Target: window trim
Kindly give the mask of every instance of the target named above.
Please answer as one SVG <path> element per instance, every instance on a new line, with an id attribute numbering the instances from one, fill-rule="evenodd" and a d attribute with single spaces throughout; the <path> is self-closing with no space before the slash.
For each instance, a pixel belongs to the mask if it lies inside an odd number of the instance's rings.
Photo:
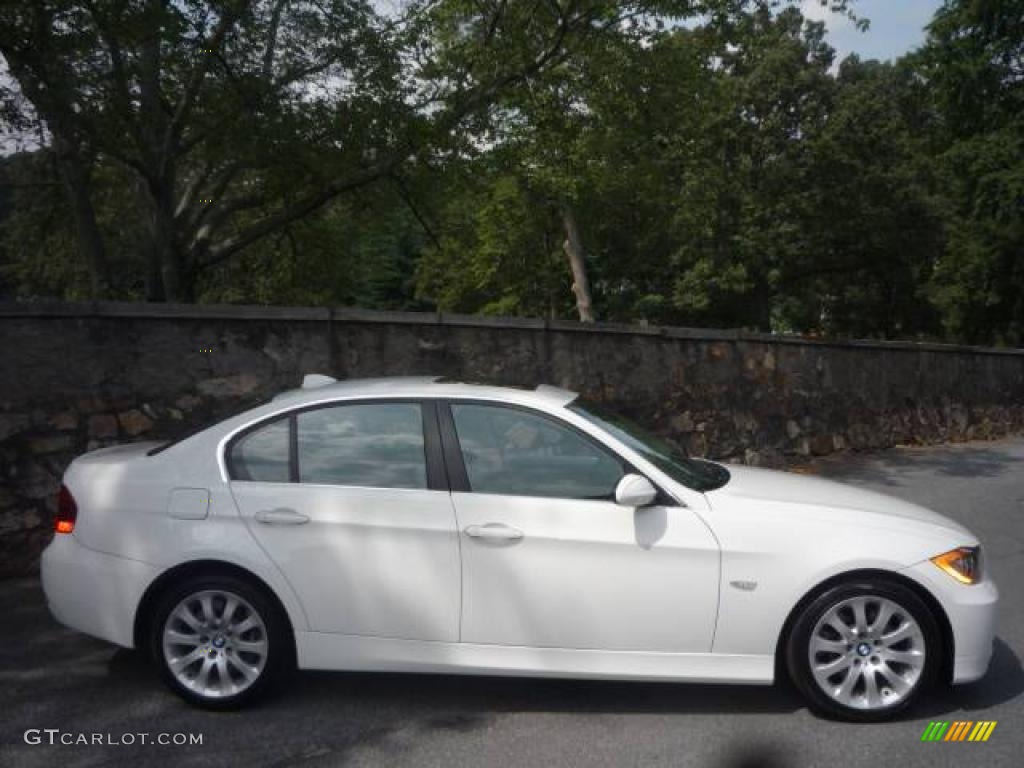
<path id="1" fill-rule="evenodd" d="M 229 484 L 235 482 L 277 484 L 314 485 L 339 488 L 372 488 L 384 490 L 449 490 L 441 448 L 441 439 L 438 433 L 436 406 L 431 399 L 418 397 L 374 397 L 320 402 L 301 406 L 266 417 L 246 426 L 232 435 L 225 444 L 222 454 Z M 392 488 L 385 486 L 375 486 L 314 483 L 302 483 L 299 478 L 297 420 L 300 413 L 327 408 L 377 404 L 406 404 L 419 406 L 424 442 L 423 446 L 427 485 L 423 488 Z M 236 444 L 248 434 L 285 419 L 288 423 L 289 461 L 289 481 L 248 480 L 240 477 L 234 462 L 233 451 Z"/>
<path id="2" fill-rule="evenodd" d="M 472 490 L 465 464 L 451 406 L 456 405 L 478 405 L 522 411 L 555 424 L 572 432 L 594 447 L 619 463 L 623 470 L 623 474 L 637 474 L 647 478 L 658 491 L 655 505 L 678 507 L 678 503 L 644 472 L 640 471 L 636 466 L 612 447 L 568 421 L 550 413 L 522 404 L 493 400 L 466 398 L 445 398 L 437 400 L 440 417 L 440 430 L 444 451 L 444 457 L 452 492 L 484 493 Z M 604 501 L 615 503 L 614 498 L 590 499 L 575 497 L 537 496 L 505 494 L 494 495 L 569 501 Z"/>

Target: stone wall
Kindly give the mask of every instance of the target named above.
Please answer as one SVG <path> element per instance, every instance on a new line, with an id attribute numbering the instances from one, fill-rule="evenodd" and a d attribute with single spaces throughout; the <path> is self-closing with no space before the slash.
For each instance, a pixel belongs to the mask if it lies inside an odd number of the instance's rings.
<path id="1" fill-rule="evenodd" d="M 686 446 L 693 454 L 775 466 L 844 449 L 862 450 L 902 444 L 994 438 L 1024 428 L 1024 352 L 909 343 L 829 342 L 724 331 L 567 323 L 410 313 L 378 313 L 352 310 L 107 304 L 0 304 L 0 574 L 30 572 L 49 536 L 55 495 L 63 469 L 77 453 L 124 440 L 171 438 L 199 422 L 226 415 L 298 384 L 304 372 L 321 372 L 341 377 L 426 373 L 511 384 L 553 383 L 597 397 Z"/>

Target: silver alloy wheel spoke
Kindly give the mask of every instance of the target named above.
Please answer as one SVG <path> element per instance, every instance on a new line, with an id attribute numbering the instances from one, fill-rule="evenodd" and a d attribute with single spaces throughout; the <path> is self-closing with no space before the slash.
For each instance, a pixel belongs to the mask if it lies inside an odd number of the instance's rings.
<path id="1" fill-rule="evenodd" d="M 869 630 L 877 635 L 882 633 L 884 629 L 888 626 L 894 614 L 894 609 L 890 603 L 884 603 L 879 606 L 878 612 Z"/>
<path id="2" fill-rule="evenodd" d="M 236 657 L 229 657 L 228 662 L 229 666 L 236 670 L 248 681 L 255 680 L 258 675 L 258 671 L 254 668 L 242 662 Z"/>
<path id="3" fill-rule="evenodd" d="M 238 605 L 237 597 L 232 596 L 228 596 L 222 609 L 220 619 L 222 623 L 229 624 Z"/>
<path id="4" fill-rule="evenodd" d="M 881 667 L 880 672 L 888 686 L 893 692 L 901 696 L 907 693 L 913 686 L 897 673 L 887 667 Z"/>
<path id="5" fill-rule="evenodd" d="M 194 631 L 199 631 L 203 623 L 202 618 L 196 616 L 192 611 L 190 607 L 186 606 L 178 613 L 178 618 Z"/>
<path id="6" fill-rule="evenodd" d="M 824 638 L 818 638 L 818 646 L 820 651 L 833 651 L 833 652 L 845 654 L 847 650 L 848 643 L 844 641 L 837 641 Z"/>
<path id="7" fill-rule="evenodd" d="M 200 596 L 200 603 L 202 611 L 203 622 L 208 625 L 212 625 L 216 618 L 213 611 L 212 602 L 212 595 L 209 593 L 205 593 Z"/>
<path id="8" fill-rule="evenodd" d="M 821 623 L 828 625 L 846 642 L 852 642 L 855 638 L 852 628 L 834 612 L 829 612 L 821 621 Z"/>
<path id="9" fill-rule="evenodd" d="M 819 688 L 835 701 L 850 708 L 872 710 L 893 706 L 911 694 L 919 682 L 926 664 L 926 651 L 923 632 L 911 614 L 896 602 L 878 595 L 862 595 L 843 600 L 826 611 L 818 621 L 811 635 L 808 651 L 812 675 Z"/>
<path id="10" fill-rule="evenodd" d="M 884 653 L 884 658 L 888 661 L 906 664 L 913 666 L 923 662 L 923 654 L 916 651 L 910 651 L 906 652 L 889 650 Z"/>
<path id="11" fill-rule="evenodd" d="M 182 646 L 198 646 L 200 643 L 200 635 L 196 633 L 183 633 L 169 628 L 165 633 L 165 639 Z"/>
<path id="12" fill-rule="evenodd" d="M 878 708 L 882 703 L 874 668 L 870 667 L 864 670 L 863 675 L 865 683 L 865 694 L 869 708 Z"/>
<path id="13" fill-rule="evenodd" d="M 865 601 L 861 600 L 853 601 L 852 608 L 855 619 L 855 630 L 858 635 L 866 635 L 868 631 L 868 625 L 866 615 L 866 606 Z"/>
<path id="14" fill-rule="evenodd" d="M 204 657 L 203 649 L 197 648 L 192 651 L 180 657 L 168 658 L 168 663 L 171 669 L 176 673 L 193 664 Z"/>
<path id="15" fill-rule="evenodd" d="M 845 654 L 825 663 L 817 665 L 814 669 L 816 677 L 820 679 L 826 679 L 840 671 L 853 666 L 853 662 Z"/>
<path id="16" fill-rule="evenodd" d="M 220 590 L 204 590 L 185 597 L 169 614 L 163 627 L 162 642 L 164 658 L 169 670 L 180 683 L 198 695 L 210 698 L 219 698 L 240 693 L 256 682 L 264 670 L 269 649 L 269 639 L 265 622 L 251 604 L 237 594 Z"/>
<path id="17" fill-rule="evenodd" d="M 887 634 L 881 636 L 887 645 L 892 645 L 898 643 L 914 634 L 918 629 L 916 624 L 903 622 L 895 630 Z"/>

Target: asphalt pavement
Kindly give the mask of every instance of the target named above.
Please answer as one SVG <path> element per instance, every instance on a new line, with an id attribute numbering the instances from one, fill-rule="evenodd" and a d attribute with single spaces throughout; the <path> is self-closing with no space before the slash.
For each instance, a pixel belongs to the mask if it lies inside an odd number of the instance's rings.
<path id="1" fill-rule="evenodd" d="M 1024 765 L 1024 440 L 893 450 L 870 455 L 841 455 L 815 463 L 811 471 L 921 503 L 967 524 L 981 539 L 1003 598 L 991 672 L 980 682 L 935 694 L 900 721 L 877 725 L 852 725 L 816 719 L 789 688 L 590 682 L 467 677 L 299 672 L 287 692 L 243 712 L 211 713 L 190 708 L 164 689 L 153 669 L 136 653 L 117 649 L 63 628 L 48 616 L 37 579 L 0 582 L 0 766 L 270 766 L 298 764 L 312 766 L 702 766 L 738 768 L 742 766 L 951 766 L 977 768 Z M 922 743 L 919 739 L 930 721 L 991 720 L 999 722 L 987 743 Z M 47 729 L 60 729 L 53 739 L 101 738 L 135 744 L 50 744 Z M 200 737 L 203 743 L 179 746 L 141 742 L 148 740 Z"/>

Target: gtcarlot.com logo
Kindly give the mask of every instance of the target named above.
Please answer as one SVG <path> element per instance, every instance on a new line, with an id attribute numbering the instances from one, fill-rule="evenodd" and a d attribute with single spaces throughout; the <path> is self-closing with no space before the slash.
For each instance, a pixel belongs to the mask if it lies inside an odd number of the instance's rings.
<path id="1" fill-rule="evenodd" d="M 957 721 L 951 722 L 946 721 L 942 722 L 930 722 L 921 737 L 921 741 L 962 741 L 983 742 L 988 740 L 998 721 Z"/>
<path id="2" fill-rule="evenodd" d="M 155 745 L 162 746 L 201 746 L 203 742 L 203 733 L 150 733 L 146 732 L 128 733 L 91 733 L 63 731 L 54 727 L 44 729 L 27 729 L 24 734 L 24 742 L 29 745 L 102 746 Z"/>

